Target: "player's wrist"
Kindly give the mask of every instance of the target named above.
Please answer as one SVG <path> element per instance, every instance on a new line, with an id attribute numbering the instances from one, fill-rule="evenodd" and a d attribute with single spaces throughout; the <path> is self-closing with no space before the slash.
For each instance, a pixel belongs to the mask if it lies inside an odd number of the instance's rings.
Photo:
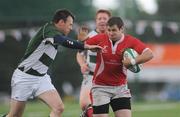
<path id="1" fill-rule="evenodd" d="M 93 46 L 85 43 L 84 46 L 84 50 L 92 50 L 93 48 L 91 47 Z"/>
<path id="2" fill-rule="evenodd" d="M 87 50 L 89 49 L 89 46 L 86 44 L 84 44 L 84 49 Z"/>
<path id="3" fill-rule="evenodd" d="M 131 65 L 136 65 L 136 60 L 135 59 L 131 59 L 130 61 Z"/>

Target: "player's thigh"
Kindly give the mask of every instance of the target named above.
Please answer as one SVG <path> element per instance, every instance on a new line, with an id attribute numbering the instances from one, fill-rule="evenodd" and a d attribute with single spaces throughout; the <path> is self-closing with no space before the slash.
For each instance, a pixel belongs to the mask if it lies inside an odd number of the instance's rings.
<path id="1" fill-rule="evenodd" d="M 131 117 L 131 110 L 127 109 L 121 109 L 123 110 L 119 110 L 115 112 L 114 111 L 115 117 Z"/>
<path id="2" fill-rule="evenodd" d="M 79 100 L 80 102 L 80 106 L 83 108 L 90 104 L 91 104 L 90 95 L 90 89 L 84 88 L 86 89 L 82 88 L 80 92 L 80 96 Z"/>
<path id="3" fill-rule="evenodd" d="M 111 100 L 110 104 L 114 112 L 116 117 L 131 117 L 131 106 L 130 97 L 121 97 L 123 98 L 118 98 Z"/>
<path id="4" fill-rule="evenodd" d="M 62 108 L 64 107 L 60 96 L 59 95 L 59 94 L 52 83 L 51 84 L 51 79 L 49 75 L 45 75 L 44 77 L 40 79 L 39 84 L 35 93 L 35 97 L 38 97 L 39 98 L 47 104 L 53 109 L 57 109 Z"/>
<path id="5" fill-rule="evenodd" d="M 60 108 L 63 109 L 64 107 L 61 97 L 60 97 L 58 92 L 56 91 L 58 90 L 52 89 L 54 90 L 50 90 L 43 93 L 38 96 L 39 100 L 40 99 L 44 102 L 52 109 Z"/>
<path id="6" fill-rule="evenodd" d="M 18 116 L 22 116 L 23 112 L 25 108 L 26 101 L 17 101 L 13 99 L 11 99 L 10 108 L 9 116 L 10 115 L 11 116 L 15 115 Z"/>
<path id="7" fill-rule="evenodd" d="M 88 78 L 84 79 L 83 80 L 83 81 L 81 85 L 80 96 L 80 100 L 79 98 L 80 104 L 80 105 L 84 106 L 85 105 L 91 104 L 90 93 L 92 86 L 92 82 L 91 84 L 92 80 L 91 78 L 86 79 Z"/>
<path id="8" fill-rule="evenodd" d="M 90 101 L 90 93 L 91 87 L 89 86 L 90 87 L 86 86 L 82 86 L 80 92 L 80 101 L 85 101 L 83 100 L 88 101 Z"/>
<path id="9" fill-rule="evenodd" d="M 96 117 L 108 117 L 109 109 L 109 103 L 101 105 L 96 106 L 94 104 L 93 106 L 93 117 L 95 116 Z"/>
<path id="10" fill-rule="evenodd" d="M 109 113 L 109 105 L 112 95 L 109 91 L 110 90 L 106 87 L 101 87 L 95 86 L 97 87 L 93 87 L 91 91 L 92 95 L 93 105 L 93 112 L 95 116 L 97 116 L 104 115 L 104 116 Z"/>
<path id="11" fill-rule="evenodd" d="M 84 82 L 86 81 L 83 81 L 81 86 L 80 95 L 80 99 L 81 97 L 84 98 L 86 97 L 87 99 L 87 95 L 89 98 L 90 94 L 90 91 L 92 87 L 92 86 L 85 83 Z"/>

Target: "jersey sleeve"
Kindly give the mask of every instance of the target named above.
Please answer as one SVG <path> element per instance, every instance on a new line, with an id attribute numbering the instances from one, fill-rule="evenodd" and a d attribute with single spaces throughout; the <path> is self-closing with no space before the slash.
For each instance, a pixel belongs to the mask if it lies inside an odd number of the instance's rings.
<path id="1" fill-rule="evenodd" d="M 42 32 L 43 42 L 47 44 L 48 43 L 55 45 L 59 44 L 54 40 L 55 35 L 56 36 L 59 35 L 63 35 L 61 32 L 56 29 L 54 25 L 50 22 L 48 23 L 46 23 L 42 28 Z"/>
<path id="2" fill-rule="evenodd" d="M 42 28 L 42 29 L 43 42 L 46 44 L 59 45 L 61 45 L 65 47 L 75 49 L 79 49 L 84 50 L 84 43 L 79 42 L 76 40 L 70 38 L 64 35 L 58 30 L 52 25 L 54 24 L 48 23 Z"/>
<path id="3" fill-rule="evenodd" d="M 94 36 L 90 38 L 90 36 L 85 42 L 86 44 L 93 45 L 98 45 L 102 39 L 103 37 L 103 35 L 99 34 L 95 36 Z"/>
<path id="4" fill-rule="evenodd" d="M 58 35 L 54 37 L 54 42 L 59 44 L 65 47 L 66 47 L 74 49 L 79 49 L 84 50 L 84 43 L 78 41 L 70 38 L 66 36 Z"/>
<path id="5" fill-rule="evenodd" d="M 147 48 L 149 48 L 144 44 L 146 43 L 144 43 L 138 39 L 136 38 L 132 38 L 132 48 L 138 52 L 140 54 Z"/>

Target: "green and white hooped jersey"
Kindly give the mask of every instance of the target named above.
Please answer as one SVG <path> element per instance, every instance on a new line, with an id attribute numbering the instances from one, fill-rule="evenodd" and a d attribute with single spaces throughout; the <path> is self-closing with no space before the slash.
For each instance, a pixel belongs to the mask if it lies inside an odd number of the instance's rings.
<path id="1" fill-rule="evenodd" d="M 25 54 L 22 59 L 21 62 L 18 67 L 19 68 L 25 72 L 27 73 L 34 74 L 40 76 L 46 74 L 49 67 L 55 58 L 55 57 L 57 53 L 57 48 L 58 44 L 54 43 L 54 39 L 53 37 L 57 35 L 62 35 L 62 33 L 61 33 L 57 30 L 53 24 L 52 22 L 46 24 L 42 27 L 40 29 L 37 33 L 30 41 L 25 52 Z"/>
<path id="2" fill-rule="evenodd" d="M 94 72 L 95 71 L 96 63 L 96 59 L 97 53 L 95 52 L 93 52 L 89 50 L 87 50 L 87 54 L 86 55 L 87 57 L 86 61 L 88 65 L 91 72 Z M 98 34 L 95 30 L 94 30 L 90 32 L 87 37 L 91 37 L 90 38 Z"/>

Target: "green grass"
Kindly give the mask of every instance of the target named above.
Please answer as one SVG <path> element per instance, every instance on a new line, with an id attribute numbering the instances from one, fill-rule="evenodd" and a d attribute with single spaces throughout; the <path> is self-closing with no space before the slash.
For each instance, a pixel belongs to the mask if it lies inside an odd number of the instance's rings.
<path id="1" fill-rule="evenodd" d="M 132 103 L 132 113 L 133 117 L 180 117 L 180 102 L 157 102 L 159 103 L 153 102 L 142 102 L 140 103 Z M 49 109 L 45 104 L 39 101 L 34 101 L 32 102 L 28 102 L 26 107 L 25 112 L 23 117 L 48 117 Z M 65 110 L 63 114 L 63 117 L 79 117 L 80 112 L 81 112 L 77 101 L 67 100 L 64 101 L 65 106 Z M 8 107 L 10 107 L 6 104 L 0 104 L 0 115 L 8 111 Z M 113 115 L 111 111 L 110 117 L 113 117 Z"/>

